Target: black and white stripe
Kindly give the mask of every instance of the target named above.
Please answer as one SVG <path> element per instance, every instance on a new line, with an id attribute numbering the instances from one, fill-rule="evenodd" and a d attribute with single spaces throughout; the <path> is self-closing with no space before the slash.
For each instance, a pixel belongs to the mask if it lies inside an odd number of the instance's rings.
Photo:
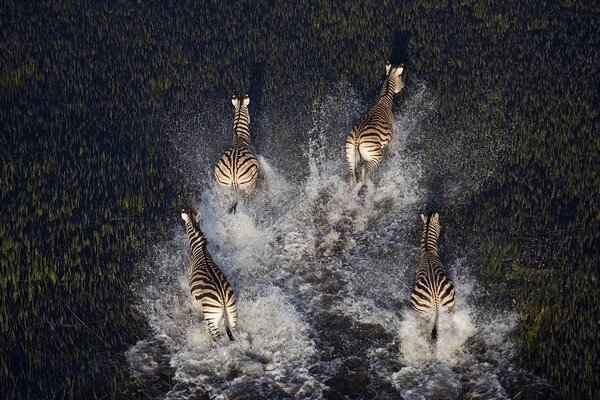
<path id="1" fill-rule="evenodd" d="M 253 149 L 251 145 L 249 127 L 250 120 L 248 106 L 250 100 L 247 94 L 241 102 L 236 96 L 232 96 L 232 103 L 235 109 L 235 113 L 233 127 L 233 140 L 231 146 L 224 155 L 220 158 L 215 167 L 215 179 L 221 185 L 232 189 L 235 197 L 230 212 L 235 212 L 239 198 L 240 189 L 245 191 L 246 195 L 250 195 L 255 189 L 259 171 L 259 164 Z"/>
<path id="2" fill-rule="evenodd" d="M 424 226 L 422 236 L 419 261 L 419 265 L 416 273 L 415 288 L 411 295 L 411 303 L 414 309 L 419 313 L 423 315 L 433 311 L 435 315 L 434 325 L 431 334 L 432 339 L 436 340 L 437 336 L 439 313 L 441 309 L 446 309 L 450 310 L 454 307 L 455 301 L 455 292 L 453 283 L 447 276 L 438 254 L 438 248 L 437 243 L 441 227 L 438 213 L 435 213 L 428 217 L 421 215 Z"/>
<path id="3" fill-rule="evenodd" d="M 346 141 L 345 149 L 350 177 L 350 182 L 353 187 L 356 183 L 356 170 L 362 160 L 361 179 L 364 184 L 368 172 L 376 168 L 381 161 L 383 152 L 393 137 L 394 129 L 394 119 L 392 109 L 394 95 L 400 92 L 405 87 L 401 75 L 404 69 L 404 65 L 393 66 L 388 62 L 386 66 L 386 78 L 377 101 L 364 118 L 357 125 L 353 127 Z"/>
<path id="4" fill-rule="evenodd" d="M 223 320 L 229 340 L 234 340 L 231 329 L 235 329 L 237 322 L 237 310 L 234 292 L 224 275 L 213 261 L 206 247 L 207 243 L 206 237 L 199 228 L 200 214 L 192 210 L 183 209 L 181 215 L 185 222 L 186 232 L 191 246 L 191 258 L 188 271 L 191 293 L 195 299 L 201 302 L 203 314 L 213 340 L 218 340 L 221 336 L 220 325 Z"/>

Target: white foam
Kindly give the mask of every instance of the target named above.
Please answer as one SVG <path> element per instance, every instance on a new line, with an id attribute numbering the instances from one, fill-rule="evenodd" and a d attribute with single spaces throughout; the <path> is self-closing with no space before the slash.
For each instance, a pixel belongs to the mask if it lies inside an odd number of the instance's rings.
<path id="1" fill-rule="evenodd" d="M 227 394 L 232 378 L 237 381 L 236 386 L 244 382 L 249 384 L 256 380 L 262 380 L 274 383 L 280 376 L 284 376 L 292 371 L 303 368 L 306 361 L 316 356 L 313 342 L 307 336 L 307 327 L 285 297 L 277 289 L 273 289 L 270 294 L 255 300 L 247 300 L 240 298 L 238 302 L 239 328 L 235 334 L 236 341 L 232 343 L 220 343 L 216 346 L 212 343 L 205 327 L 201 323 L 188 325 L 180 348 L 172 357 L 170 363 L 175 370 L 175 379 L 184 387 L 200 387 L 207 391 L 215 391 L 223 396 Z M 292 393 L 299 390 L 297 383 L 286 386 L 285 382 L 278 382 L 279 387 Z M 317 389 L 321 386 L 307 375 L 303 384 Z"/>
<path id="2" fill-rule="evenodd" d="M 444 312 L 440 314 L 438 337 L 434 347 L 430 340 L 433 316 L 428 321 L 412 312 L 407 312 L 400 324 L 399 336 L 401 344 L 402 360 L 405 366 L 391 376 L 390 381 L 400 391 L 404 399 L 433 399 L 456 398 L 461 391 L 488 399 L 504 399 L 508 398 L 505 390 L 500 382 L 503 366 L 510 363 L 514 354 L 514 347 L 508 340 L 508 332 L 515 327 L 516 319 L 514 315 L 497 315 L 472 308 L 469 298 L 473 295 L 475 284 L 464 274 L 466 259 L 456 261 L 452 268 L 455 272 L 454 282 L 457 295 L 456 305 L 452 312 Z M 463 387 L 464 382 L 468 382 L 468 388 Z"/>
<path id="3" fill-rule="evenodd" d="M 318 340 L 323 333 L 315 329 L 317 320 L 334 313 L 365 325 L 379 327 L 392 339 L 387 345 L 366 350 L 371 376 L 389 382 L 405 398 L 444 398 L 444 393 L 456 397 L 465 380 L 501 396 L 503 392 L 495 367 L 486 366 L 467 344 L 474 336 L 487 347 L 486 354 L 502 361 L 511 358 L 506 334 L 515 321 L 477 310 L 469 303 L 474 284 L 459 271 L 466 260 L 451 265 L 459 298 L 453 313 L 441 315 L 437 351 L 429 351 L 428 332 L 419 327 L 420 320 L 407 305 L 418 257 L 418 241 L 411 229 L 418 223 L 425 190 L 420 185 L 423 172 L 419 150 L 422 123 L 436 107 L 423 84 L 416 89 L 396 117 L 396 136 L 380 167 L 372 174 L 363 193 L 349 188 L 343 150 L 345 138 L 357 116 L 366 108 L 349 86 L 341 86 L 313 106 L 312 124 L 307 128 L 311 141 L 305 148 L 295 147 L 289 151 L 306 151 L 306 174 L 275 167 L 266 155 L 260 158 L 261 180 L 254 196 L 241 201 L 235 214 L 228 213 L 230 195 L 213 184 L 207 171 L 190 173 L 190 181 L 205 181 L 197 206 L 202 215 L 200 226 L 207 237 L 209 251 L 237 292 L 239 322 L 234 342 L 213 343 L 201 318 L 200 306 L 190 297 L 186 274 L 190 248 L 181 226 L 171 241 L 159 244 L 140 268 L 141 281 L 133 285 L 141 300 L 140 309 L 152 329 L 152 336 L 134 346 L 127 354 L 132 370 L 142 374 L 155 374 L 161 364 L 168 364 L 174 374 L 167 398 L 188 398 L 198 391 L 214 398 L 235 398 L 250 391 L 264 397 L 321 398 L 331 376 L 344 361 L 321 362 Z M 335 336 L 337 326 L 325 326 L 330 336 Z M 184 155 L 185 161 L 198 156 Z"/>

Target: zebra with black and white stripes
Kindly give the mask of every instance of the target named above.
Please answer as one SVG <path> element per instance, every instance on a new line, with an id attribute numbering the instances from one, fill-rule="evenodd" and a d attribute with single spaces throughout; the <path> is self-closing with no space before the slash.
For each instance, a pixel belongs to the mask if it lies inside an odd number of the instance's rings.
<path id="1" fill-rule="evenodd" d="M 419 260 L 419 264 L 416 273 L 415 287 L 411 295 L 411 302 L 413 309 L 423 316 L 432 311 L 435 313 L 433 328 L 431 332 L 431 336 L 434 342 L 437 338 L 439 314 L 442 309 L 450 310 L 454 307 L 455 301 L 455 294 L 454 285 L 447 275 L 439 257 L 437 243 L 441 228 L 439 221 L 439 214 L 435 213 L 429 216 L 421 215 L 424 226 L 422 235 Z"/>
<path id="2" fill-rule="evenodd" d="M 345 149 L 351 186 L 356 185 L 356 170 L 362 160 L 361 181 L 365 183 L 367 174 L 378 166 L 381 161 L 383 152 L 393 138 L 394 130 L 394 119 L 392 108 L 394 95 L 400 92 L 404 86 L 402 75 L 404 65 L 392 66 L 389 61 L 386 65 L 386 78 L 376 103 L 371 108 L 365 117 L 356 125 L 352 129 L 346 140 Z"/>
<path id="3" fill-rule="evenodd" d="M 248 108 L 250 100 L 247 94 L 241 101 L 234 95 L 232 98 L 232 103 L 235 109 L 233 128 L 233 138 L 231 146 L 216 164 L 214 173 L 216 181 L 221 185 L 233 189 L 234 195 L 234 201 L 229 212 L 235 212 L 239 199 L 239 191 L 243 189 L 246 195 L 250 195 L 255 189 L 259 172 L 259 164 L 250 141 L 250 133 L 249 129 L 250 119 Z"/>
<path id="4" fill-rule="evenodd" d="M 200 219 L 200 214 L 192 210 L 183 209 L 181 213 L 182 218 L 185 222 L 186 232 L 191 246 L 191 258 L 188 273 L 191 292 L 195 299 L 201 302 L 203 315 L 213 339 L 217 340 L 221 337 L 220 324 L 224 322 L 226 332 L 230 340 L 234 340 L 231 329 L 235 329 L 237 322 L 237 311 L 235 295 L 227 279 L 212 259 L 207 249 L 207 239 L 200 229 L 199 225 Z"/>

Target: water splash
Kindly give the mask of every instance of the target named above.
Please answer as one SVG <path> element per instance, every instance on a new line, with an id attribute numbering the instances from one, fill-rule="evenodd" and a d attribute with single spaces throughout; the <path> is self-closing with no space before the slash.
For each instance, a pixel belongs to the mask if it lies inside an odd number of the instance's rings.
<path id="1" fill-rule="evenodd" d="M 197 303 L 192 299 L 186 277 L 189 249 L 182 228 L 171 241 L 157 245 L 148 260 L 139 266 L 141 281 L 133 284 L 140 298 L 140 309 L 152 329 L 152 336 L 132 347 L 127 354 L 133 372 L 150 380 L 167 370 L 171 380 L 163 394 L 165 398 L 179 399 L 208 394 L 215 398 L 323 398 L 345 396 L 352 398 L 464 398 L 507 398 L 506 380 L 517 368 L 512 365 L 513 351 L 507 337 L 517 317 L 477 308 L 473 299 L 481 295 L 466 266 L 469 260 L 458 260 L 448 266 L 457 288 L 458 300 L 453 314 L 442 314 L 437 349 L 431 350 L 419 318 L 407 307 L 418 257 L 419 240 L 416 231 L 425 194 L 423 187 L 423 125 L 434 111 L 434 101 L 422 84 L 405 101 L 403 111 L 396 114 L 396 135 L 382 163 L 360 196 L 358 188 L 349 189 L 343 151 L 344 139 L 363 105 L 346 85 L 314 104 L 307 130 L 311 140 L 305 150 L 306 171 L 287 166 L 281 157 L 260 156 L 261 180 L 256 195 L 241 202 L 237 214 L 228 214 L 229 195 L 208 181 L 196 207 L 202 215 L 200 225 L 209 240 L 208 249 L 233 286 L 238 297 L 239 322 L 234 343 L 212 343 Z M 340 102 L 340 92 L 351 101 Z"/>

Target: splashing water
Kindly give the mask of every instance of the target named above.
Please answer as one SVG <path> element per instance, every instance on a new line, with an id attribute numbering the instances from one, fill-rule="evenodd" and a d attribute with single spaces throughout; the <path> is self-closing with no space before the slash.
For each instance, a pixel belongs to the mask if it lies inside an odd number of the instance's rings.
<path id="1" fill-rule="evenodd" d="M 164 375 L 168 380 L 160 397 L 181 400 L 206 394 L 212 398 L 328 398 L 333 397 L 431 399 L 474 398 L 480 399 L 509 398 L 505 387 L 512 374 L 522 374 L 512 363 L 514 351 L 506 335 L 516 324 L 516 315 L 490 312 L 472 307 L 471 298 L 480 296 L 465 267 L 469 260 L 456 260 L 448 265 L 457 289 L 457 306 L 452 314 L 441 314 L 438 344 L 432 349 L 424 322 L 407 306 L 418 258 L 419 239 L 414 233 L 425 191 L 419 185 L 423 174 L 418 146 L 422 119 L 433 110 L 431 97 L 422 85 L 407 101 L 403 112 L 396 115 L 396 135 L 381 165 L 361 196 L 348 186 L 342 146 L 359 103 L 349 87 L 339 87 L 337 93 L 314 105 L 306 156 L 307 174 L 285 173 L 260 156 L 261 181 L 254 197 L 241 203 L 236 214 L 228 214 L 228 195 L 207 181 L 197 208 L 202 216 L 200 225 L 207 238 L 209 251 L 237 292 L 239 320 L 234 342 L 213 343 L 202 320 L 200 307 L 190 294 L 186 276 L 190 249 L 182 227 L 170 242 L 157 244 L 150 258 L 139 266 L 140 281 L 133 284 L 140 298 L 140 309 L 152 329 L 152 335 L 129 349 L 127 356 L 133 372 L 151 382 Z M 336 99 L 342 95 L 353 100 L 342 105 Z"/>

